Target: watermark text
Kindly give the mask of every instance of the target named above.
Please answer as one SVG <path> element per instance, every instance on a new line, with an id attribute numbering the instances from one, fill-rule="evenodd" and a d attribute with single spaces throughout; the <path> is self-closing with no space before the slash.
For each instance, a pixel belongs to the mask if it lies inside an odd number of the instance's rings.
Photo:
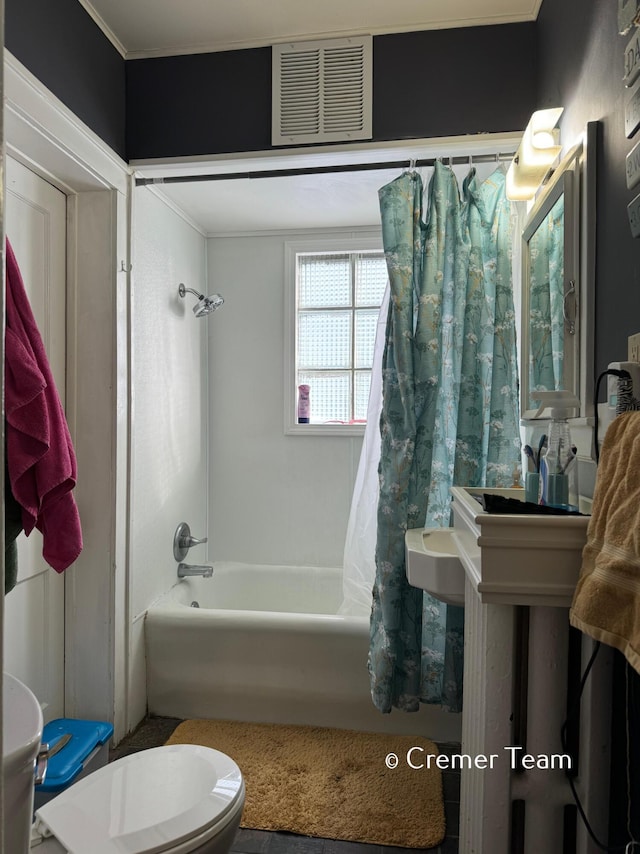
<path id="1" fill-rule="evenodd" d="M 397 768 L 403 761 L 406 766 L 415 770 L 436 768 L 442 770 L 462 770 L 467 769 L 490 770 L 506 760 L 512 770 L 570 770 L 572 766 L 572 757 L 568 754 L 530 754 L 525 752 L 522 746 L 504 746 L 502 754 L 495 753 L 474 755 L 462 753 L 432 755 L 420 746 L 411 746 L 404 757 L 392 752 L 385 757 L 385 765 L 391 769 Z"/>

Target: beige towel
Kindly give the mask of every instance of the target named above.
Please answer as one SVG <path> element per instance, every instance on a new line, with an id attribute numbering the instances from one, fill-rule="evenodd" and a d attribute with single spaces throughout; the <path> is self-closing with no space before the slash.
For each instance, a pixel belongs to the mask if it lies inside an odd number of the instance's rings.
<path id="1" fill-rule="evenodd" d="M 640 672 L 640 412 L 629 412 L 617 417 L 607 430 L 603 444 L 595 487 L 592 514 L 587 531 L 587 542 L 583 551 L 581 572 L 570 612 L 570 624 L 586 634 L 621 651 L 635 670 Z"/>

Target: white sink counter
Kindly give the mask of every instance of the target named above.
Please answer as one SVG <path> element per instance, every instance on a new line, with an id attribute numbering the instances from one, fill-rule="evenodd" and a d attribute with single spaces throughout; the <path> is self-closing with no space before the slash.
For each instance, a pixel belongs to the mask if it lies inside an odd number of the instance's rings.
<path id="1" fill-rule="evenodd" d="M 487 513 L 473 496 L 489 493 L 524 500 L 524 490 L 452 487 L 453 539 L 468 579 L 483 603 L 515 605 L 541 605 L 569 607 L 578 578 L 589 517 L 566 515 L 528 515 Z"/>

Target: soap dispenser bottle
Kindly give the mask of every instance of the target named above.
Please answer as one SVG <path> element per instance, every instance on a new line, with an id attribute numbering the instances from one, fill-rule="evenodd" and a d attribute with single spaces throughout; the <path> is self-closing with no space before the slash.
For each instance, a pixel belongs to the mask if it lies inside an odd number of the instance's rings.
<path id="1" fill-rule="evenodd" d="M 575 447 L 571 440 L 568 420 L 573 409 L 579 409 L 580 401 L 569 391 L 563 390 L 536 393 L 534 397 L 542 402 L 536 414 L 537 418 L 545 408 L 550 408 L 551 416 L 546 449 L 543 454 L 540 464 L 540 470 L 542 483 L 541 504 L 573 511 L 579 511 L 578 464 Z"/>

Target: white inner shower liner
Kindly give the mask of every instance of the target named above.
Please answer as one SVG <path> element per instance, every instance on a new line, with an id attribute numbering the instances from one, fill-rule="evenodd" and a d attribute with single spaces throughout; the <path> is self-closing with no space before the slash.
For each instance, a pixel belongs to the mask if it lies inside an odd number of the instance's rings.
<path id="1" fill-rule="evenodd" d="M 417 713 L 407 714 L 395 710 L 389 715 L 380 714 L 371 701 L 367 668 L 369 617 L 338 615 L 342 597 L 342 570 L 329 568 L 253 565 L 230 562 L 216 562 L 212 579 L 186 578 L 148 609 L 145 622 L 148 706 L 149 714 L 185 718 L 210 718 L 326 726 L 357 730 L 424 735 L 437 741 L 460 741 L 460 715 L 445 713 L 440 708 L 423 705 Z"/>

